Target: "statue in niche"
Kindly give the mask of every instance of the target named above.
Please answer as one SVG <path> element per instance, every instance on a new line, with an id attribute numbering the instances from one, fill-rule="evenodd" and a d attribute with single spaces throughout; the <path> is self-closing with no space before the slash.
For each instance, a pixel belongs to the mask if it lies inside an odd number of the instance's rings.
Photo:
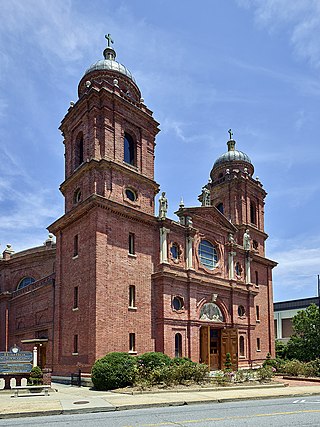
<path id="1" fill-rule="evenodd" d="M 247 228 L 243 236 L 243 246 L 246 251 L 250 250 L 250 243 L 251 239 L 250 236 L 249 231 Z"/>
<path id="2" fill-rule="evenodd" d="M 216 322 L 223 322 L 224 320 L 222 313 L 220 309 L 216 304 L 211 302 L 212 303 L 207 303 L 202 306 L 200 313 L 200 320 L 204 320 Z"/>
<path id="3" fill-rule="evenodd" d="M 231 243 L 235 243 L 234 238 L 232 233 L 229 233 L 228 236 L 228 242 Z"/>
<path id="4" fill-rule="evenodd" d="M 162 192 L 162 194 L 159 199 L 159 218 L 161 219 L 165 219 L 168 209 L 168 202 L 166 197 L 165 196 L 165 192 Z"/>

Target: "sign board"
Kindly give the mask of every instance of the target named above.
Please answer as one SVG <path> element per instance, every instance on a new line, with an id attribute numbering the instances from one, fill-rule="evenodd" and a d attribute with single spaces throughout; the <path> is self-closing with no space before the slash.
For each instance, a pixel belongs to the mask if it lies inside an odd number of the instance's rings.
<path id="1" fill-rule="evenodd" d="M 13 374 L 30 373 L 32 368 L 33 354 L 31 351 L 21 351 L 17 346 L 13 346 L 9 352 L 0 352 L 0 374 Z"/>

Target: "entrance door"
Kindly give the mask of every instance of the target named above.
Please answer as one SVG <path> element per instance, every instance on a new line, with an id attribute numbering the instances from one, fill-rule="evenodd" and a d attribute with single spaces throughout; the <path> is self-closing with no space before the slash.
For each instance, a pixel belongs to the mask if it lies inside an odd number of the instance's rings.
<path id="1" fill-rule="evenodd" d="M 237 370 L 238 366 L 238 333 L 237 329 L 225 329 L 221 331 L 221 362 L 223 366 L 226 359 L 226 353 L 230 353 L 231 357 L 232 367 L 233 369 Z"/>
<path id="2" fill-rule="evenodd" d="M 220 331 L 209 326 L 203 326 L 200 330 L 200 362 L 207 364 L 211 370 L 217 370 L 221 368 L 220 353 L 221 344 Z"/>

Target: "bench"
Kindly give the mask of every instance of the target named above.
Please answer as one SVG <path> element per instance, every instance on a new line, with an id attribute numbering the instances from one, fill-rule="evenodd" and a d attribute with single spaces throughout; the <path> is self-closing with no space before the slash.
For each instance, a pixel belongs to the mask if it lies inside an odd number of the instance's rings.
<path id="1" fill-rule="evenodd" d="M 24 386 L 15 386 L 10 388 L 14 391 L 14 395 L 11 397 L 18 397 L 19 395 L 19 391 L 24 390 L 31 390 L 29 391 L 36 390 L 41 390 L 40 393 L 36 393 L 35 395 L 39 395 L 43 391 L 45 396 L 49 396 L 49 389 L 52 387 L 49 385 L 28 385 Z"/>

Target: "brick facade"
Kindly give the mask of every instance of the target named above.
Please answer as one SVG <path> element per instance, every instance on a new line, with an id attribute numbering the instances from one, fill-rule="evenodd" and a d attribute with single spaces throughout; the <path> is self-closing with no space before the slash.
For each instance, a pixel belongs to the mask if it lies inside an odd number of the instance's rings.
<path id="1" fill-rule="evenodd" d="M 4 351 L 15 343 L 23 348 L 42 347 L 41 363 L 52 369 L 54 374 L 67 374 L 79 368 L 88 373 L 95 360 L 112 351 L 123 351 L 137 354 L 149 351 L 161 351 L 171 356 L 180 355 L 208 363 L 212 369 L 223 368 L 226 351 L 232 352 L 233 364 L 240 366 L 259 365 L 269 352 L 274 355 L 272 268 L 277 264 L 265 258 L 264 201 L 266 194 L 260 182 L 253 178 L 253 166 L 248 158 L 235 150 L 233 139 L 228 142 L 235 156 L 220 160 L 211 171 L 211 180 L 205 188 L 210 198 L 205 202 L 203 193 L 199 198 L 202 206 L 190 208 L 180 205 L 177 221 L 155 216 L 155 197 L 160 187 L 154 180 L 154 153 L 158 124 L 142 99 L 139 89 L 127 69 L 116 62 L 114 56 L 90 68 L 79 83 L 79 99 L 68 111 L 61 124 L 65 148 L 65 179 L 60 188 L 65 198 L 65 214 L 48 227 L 55 236 L 56 244 L 49 241 L 42 247 L 14 254 L 8 251 L 0 261 L 0 348 Z M 215 266 L 211 268 L 198 252 L 204 241 L 215 251 Z M 33 277 L 35 282 L 17 291 L 17 286 L 22 277 Z M 243 237 L 247 229 L 250 234 L 249 247 L 244 246 Z"/>

